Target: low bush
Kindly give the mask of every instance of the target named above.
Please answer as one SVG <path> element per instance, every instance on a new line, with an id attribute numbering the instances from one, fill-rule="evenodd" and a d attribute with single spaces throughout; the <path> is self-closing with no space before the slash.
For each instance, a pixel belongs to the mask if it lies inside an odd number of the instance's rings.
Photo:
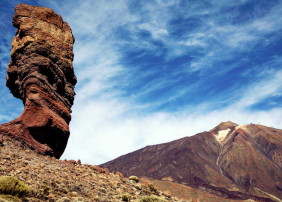
<path id="1" fill-rule="evenodd" d="M 147 195 L 152 195 L 150 194 L 159 195 L 160 192 L 158 190 L 152 183 L 150 183 L 146 185 L 142 185 L 141 188 L 143 193 Z"/>
<path id="2" fill-rule="evenodd" d="M 167 201 L 155 196 L 145 196 L 140 199 L 139 198 L 139 202 L 167 202 Z"/>
<path id="3" fill-rule="evenodd" d="M 150 189 L 151 193 L 158 195 L 159 195 L 159 191 L 158 190 L 153 184 L 149 184 L 148 187 Z"/>
<path id="4" fill-rule="evenodd" d="M 8 202 L 6 201 L 20 202 L 20 199 L 18 197 L 9 195 L 0 195 L 0 202 Z"/>
<path id="5" fill-rule="evenodd" d="M 130 200 L 132 196 L 128 194 L 122 194 L 121 196 L 121 200 L 124 201 L 130 201 Z"/>
<path id="6" fill-rule="evenodd" d="M 4 176 L 0 177 L 0 193 L 7 195 L 17 196 L 20 197 L 29 195 L 31 192 L 31 188 L 23 182 L 14 177 L 10 176 Z"/>
<path id="7" fill-rule="evenodd" d="M 132 180 L 136 182 L 139 182 L 139 178 L 136 176 L 131 176 L 130 175 L 129 180 Z"/>

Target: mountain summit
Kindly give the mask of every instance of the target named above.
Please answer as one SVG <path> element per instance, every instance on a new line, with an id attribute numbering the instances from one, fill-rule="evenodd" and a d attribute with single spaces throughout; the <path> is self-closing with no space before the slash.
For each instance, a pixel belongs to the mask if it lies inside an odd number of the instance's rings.
<path id="1" fill-rule="evenodd" d="M 245 198 L 252 196 L 259 196 L 273 199 L 282 197 L 282 177 L 281 173 L 282 165 L 282 130 L 253 124 L 245 125 L 239 125 L 232 122 L 223 122 L 208 132 L 203 132 L 190 137 L 186 137 L 167 143 L 146 147 L 131 153 L 122 156 L 116 159 L 101 165 L 108 168 L 112 171 L 119 171 L 128 176 L 133 174 L 161 180 L 169 179 L 172 181 L 199 188 L 199 186 L 214 193 L 227 195 L 227 198 L 235 198 L 246 194 Z"/>
<path id="2" fill-rule="evenodd" d="M 221 130 L 233 129 L 237 126 L 239 125 L 230 121 L 226 121 L 228 122 L 222 122 L 214 128 L 211 130 L 209 131 L 212 132 L 217 132 Z"/>

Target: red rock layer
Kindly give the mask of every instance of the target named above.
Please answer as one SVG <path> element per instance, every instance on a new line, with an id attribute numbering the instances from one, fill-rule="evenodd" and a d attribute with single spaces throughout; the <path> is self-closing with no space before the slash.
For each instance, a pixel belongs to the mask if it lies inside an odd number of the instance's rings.
<path id="1" fill-rule="evenodd" d="M 42 154 L 54 156 L 58 158 L 63 154 L 69 137 L 69 123 L 71 119 L 71 107 L 75 96 L 74 87 L 76 83 L 76 78 L 74 74 L 72 63 L 73 59 L 73 47 L 74 39 L 71 29 L 67 23 L 63 21 L 61 16 L 55 13 L 52 9 L 41 7 L 31 6 L 24 4 L 19 4 L 15 9 L 15 14 L 13 18 L 13 26 L 18 29 L 12 43 L 11 60 L 8 66 L 7 75 L 7 86 L 15 97 L 20 98 L 24 104 L 24 110 L 20 117 L 10 122 L 0 126 L 0 133 L 13 137 L 22 141 L 29 146 Z"/>

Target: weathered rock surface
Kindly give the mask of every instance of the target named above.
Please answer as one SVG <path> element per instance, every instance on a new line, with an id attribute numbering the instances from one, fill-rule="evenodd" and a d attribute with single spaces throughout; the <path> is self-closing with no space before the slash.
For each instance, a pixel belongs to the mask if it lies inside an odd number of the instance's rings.
<path id="1" fill-rule="evenodd" d="M 106 167 L 113 172 L 120 171 L 126 176 L 132 175 L 143 176 L 155 179 L 171 179 L 175 182 L 180 183 L 231 199 L 250 199 L 262 201 L 279 201 L 282 197 L 282 130 L 253 124 L 240 126 L 231 122 L 223 122 L 212 130 L 195 135 L 191 137 L 187 137 L 167 143 L 146 147 L 131 153 L 122 156 L 116 159 L 101 165 L 101 167 Z"/>
<path id="2" fill-rule="evenodd" d="M 49 8 L 31 6 L 24 4 L 19 4 L 15 9 L 15 13 L 13 19 L 13 26 L 18 29 L 12 43 L 11 60 L 8 66 L 7 74 L 7 86 L 15 97 L 20 98 L 23 102 L 24 106 L 24 110 L 20 117 L 10 122 L 0 126 L 0 134 L 4 134 L 22 141 L 30 147 L 42 154 L 54 156 L 58 158 L 63 154 L 69 137 L 69 123 L 71 119 L 71 107 L 75 96 L 74 87 L 76 83 L 76 78 L 74 74 L 72 63 L 74 55 L 73 48 L 74 39 L 71 29 L 67 23 L 62 20 L 62 17 Z"/>

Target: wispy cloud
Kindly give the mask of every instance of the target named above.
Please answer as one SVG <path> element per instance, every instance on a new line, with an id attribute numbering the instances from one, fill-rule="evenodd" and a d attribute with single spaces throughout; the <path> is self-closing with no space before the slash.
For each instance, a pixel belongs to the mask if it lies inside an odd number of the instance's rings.
<path id="1" fill-rule="evenodd" d="M 244 94 L 239 102 L 233 105 L 240 108 L 241 108 L 250 106 L 257 103 L 266 98 L 274 96 L 282 92 L 282 70 L 275 72 L 275 74 L 270 78 L 259 83 L 255 83 L 247 87 L 248 88 L 244 93 L 243 91 Z"/>
<path id="2" fill-rule="evenodd" d="M 84 162 L 97 164 L 150 144 L 155 144 L 168 141 L 187 136 L 210 129 L 222 121 L 230 120 L 241 124 L 258 123 L 282 128 L 280 118 L 281 108 L 273 108 L 269 110 L 250 111 L 251 106 L 270 96 L 277 94 L 281 89 L 281 73 L 276 66 L 281 56 L 257 63 L 249 63 L 255 46 L 265 40 L 265 36 L 280 29 L 273 25 L 273 21 L 279 24 L 279 14 L 278 9 L 281 5 L 274 6 L 262 15 L 245 20 L 239 19 L 240 12 L 228 11 L 233 5 L 234 9 L 243 5 L 248 1 L 237 1 L 232 4 L 221 1 L 211 2 L 209 8 L 201 3 L 196 3 L 184 5 L 179 1 L 154 1 L 145 3 L 137 2 L 116 1 L 112 4 L 101 2 L 84 1 L 67 10 L 62 10 L 71 26 L 76 37 L 75 52 L 75 70 L 78 77 L 78 84 L 76 88 L 77 95 L 73 109 L 71 128 L 71 135 L 66 152 L 62 158 L 69 158 L 80 159 Z M 267 47 L 275 37 L 271 37 L 260 46 Z M 195 102 L 189 100 L 201 100 Z M 262 74 L 263 70 L 268 73 Z M 246 68 L 241 67 L 247 64 Z M 93 7 L 98 8 L 93 11 Z M 247 54 L 251 55 L 244 58 Z"/>

